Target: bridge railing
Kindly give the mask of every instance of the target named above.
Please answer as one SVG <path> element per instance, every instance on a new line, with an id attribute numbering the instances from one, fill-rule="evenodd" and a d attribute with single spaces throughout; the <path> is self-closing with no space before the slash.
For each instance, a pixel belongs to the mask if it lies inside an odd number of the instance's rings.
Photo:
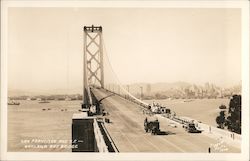
<path id="1" fill-rule="evenodd" d="M 236 133 L 221 129 L 218 128 L 213 126 L 202 123 L 200 123 L 194 120 L 194 122 L 199 129 L 202 130 L 203 133 L 207 134 L 207 136 L 210 136 L 214 138 L 222 138 L 227 142 L 234 146 L 239 147 L 241 144 L 241 135 Z M 170 120 L 181 124 L 183 124 L 190 122 L 187 120 L 177 116 L 167 117 L 163 115 L 162 116 Z"/>
<path id="2" fill-rule="evenodd" d="M 104 140 L 103 136 L 96 120 L 95 118 L 93 123 L 95 138 L 97 147 L 100 153 L 101 152 L 109 152 L 108 149 L 108 148 Z"/>
<path id="3" fill-rule="evenodd" d="M 100 123 L 101 128 L 103 129 L 103 133 L 105 134 L 106 141 L 106 145 L 108 145 L 109 152 L 119 152 L 119 151 L 112 138 L 108 131 L 103 123 Z"/>
<path id="4" fill-rule="evenodd" d="M 202 123 L 198 123 L 198 128 L 199 126 L 202 130 L 208 134 L 211 134 L 219 137 L 223 137 L 223 138 L 228 140 L 226 141 L 232 142 L 237 145 L 240 145 L 241 143 L 241 135 L 236 133 L 221 129 L 220 129 L 216 127 L 212 126 Z"/>
<path id="5" fill-rule="evenodd" d="M 137 104 L 143 107 L 148 107 L 148 103 L 144 102 L 141 100 L 140 100 L 132 95 L 126 91 L 128 93 L 124 95 L 122 95 L 118 93 L 116 93 L 110 90 L 106 89 L 105 90 L 107 91 L 115 94 L 127 100 Z"/>

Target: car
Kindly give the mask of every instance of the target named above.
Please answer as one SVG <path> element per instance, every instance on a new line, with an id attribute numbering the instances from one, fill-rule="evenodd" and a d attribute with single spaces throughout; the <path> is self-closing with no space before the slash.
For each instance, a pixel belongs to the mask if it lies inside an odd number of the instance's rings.
<path id="1" fill-rule="evenodd" d="M 194 123 L 186 123 L 188 124 L 184 125 L 183 126 L 188 133 L 201 133 L 202 131 L 197 129 Z"/>
<path id="2" fill-rule="evenodd" d="M 222 105 L 219 106 L 219 109 L 226 109 L 227 107 L 226 106 L 222 104 Z"/>

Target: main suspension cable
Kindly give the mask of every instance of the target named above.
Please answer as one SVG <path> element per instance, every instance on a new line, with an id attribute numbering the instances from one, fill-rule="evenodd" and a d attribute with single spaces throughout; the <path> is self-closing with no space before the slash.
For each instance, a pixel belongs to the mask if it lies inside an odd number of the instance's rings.
<path id="1" fill-rule="evenodd" d="M 104 53 L 107 59 L 107 63 L 109 63 L 106 65 L 109 65 L 111 69 L 111 71 L 113 74 L 115 78 L 118 83 L 118 85 L 122 90 L 123 91 L 132 98 L 142 104 L 146 106 L 150 105 L 149 104 L 139 99 L 134 96 L 128 91 L 123 87 L 118 77 L 114 71 L 110 61 L 109 58 L 108 53 L 107 55 L 107 50 L 105 44 L 103 36 L 102 37 L 103 46 L 104 52 L 102 53 Z"/>

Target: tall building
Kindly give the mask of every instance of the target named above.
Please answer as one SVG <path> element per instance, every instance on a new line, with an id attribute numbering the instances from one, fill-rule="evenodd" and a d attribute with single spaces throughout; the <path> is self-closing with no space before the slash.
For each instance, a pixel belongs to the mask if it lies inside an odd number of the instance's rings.
<path id="1" fill-rule="evenodd" d="M 146 93 L 149 94 L 151 93 L 151 84 L 147 84 L 146 87 Z"/>

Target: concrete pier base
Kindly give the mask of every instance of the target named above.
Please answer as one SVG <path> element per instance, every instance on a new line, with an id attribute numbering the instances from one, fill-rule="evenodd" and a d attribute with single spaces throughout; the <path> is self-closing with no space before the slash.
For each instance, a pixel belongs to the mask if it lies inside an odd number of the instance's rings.
<path id="1" fill-rule="evenodd" d="M 93 123 L 94 122 L 94 118 L 93 117 L 89 117 L 88 118 L 87 113 L 83 112 L 82 113 L 78 113 L 73 115 L 72 122 L 72 143 L 73 149 L 72 147 L 72 152 L 98 152 L 98 148 L 96 147 L 96 143 L 95 139 Z"/>

